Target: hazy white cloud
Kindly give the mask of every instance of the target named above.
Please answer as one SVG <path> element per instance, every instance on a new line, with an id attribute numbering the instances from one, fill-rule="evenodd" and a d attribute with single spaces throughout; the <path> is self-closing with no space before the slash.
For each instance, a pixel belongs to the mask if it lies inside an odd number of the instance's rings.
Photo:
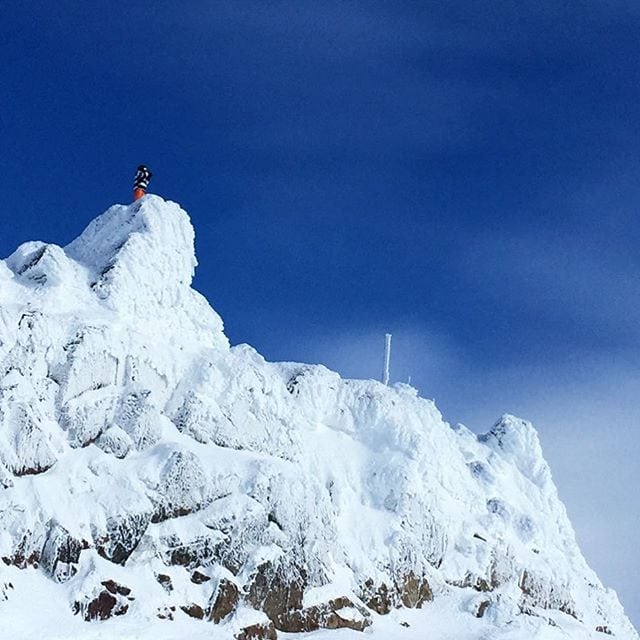
<path id="1" fill-rule="evenodd" d="M 503 230 L 482 232 L 476 236 L 459 264 L 462 275 L 491 297 L 503 302 L 507 300 L 543 318 L 572 321 L 576 327 L 593 322 L 593 331 L 604 336 L 619 335 L 640 336 L 640 272 L 636 256 L 625 254 L 622 247 L 614 247 L 599 235 L 597 226 L 585 235 L 584 222 L 583 229 L 548 230 L 538 229 L 536 233 L 511 232 Z"/>

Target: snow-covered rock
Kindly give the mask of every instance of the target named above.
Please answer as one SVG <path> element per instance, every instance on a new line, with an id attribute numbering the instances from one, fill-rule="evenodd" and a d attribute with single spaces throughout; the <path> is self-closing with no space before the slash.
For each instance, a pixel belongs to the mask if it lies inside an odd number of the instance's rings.
<path id="1" fill-rule="evenodd" d="M 37 624 L 90 625 L 89 621 L 118 616 L 142 634 L 161 624 L 218 624 L 222 637 L 307 631 L 323 628 L 376 629 L 401 608 L 424 608 L 433 621 L 454 614 L 474 638 L 596 638 L 607 632 L 628 640 L 638 638 L 613 592 L 604 588 L 581 554 L 531 423 L 506 415 L 485 435 L 478 437 L 463 427 L 450 428 L 433 404 L 405 385 L 386 387 L 374 381 L 345 380 L 322 366 L 267 362 L 247 345 L 229 347 L 220 318 L 191 286 L 195 260 L 193 227 L 180 206 L 150 195 L 131 205 L 111 207 L 66 248 L 40 242 L 27 242 L 0 265 L 0 559 L 0 618 L 14 631 L 25 624 L 23 600 L 42 612 Z"/>

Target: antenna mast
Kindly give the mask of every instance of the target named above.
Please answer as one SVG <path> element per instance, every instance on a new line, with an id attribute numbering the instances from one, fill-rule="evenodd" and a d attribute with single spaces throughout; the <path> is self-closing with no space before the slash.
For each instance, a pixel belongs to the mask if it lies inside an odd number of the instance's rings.
<path id="1" fill-rule="evenodd" d="M 390 377 L 390 368 L 391 346 L 391 342 L 392 334 L 388 333 L 385 336 L 385 352 L 384 361 L 383 376 L 382 381 L 384 385 L 388 385 Z"/>

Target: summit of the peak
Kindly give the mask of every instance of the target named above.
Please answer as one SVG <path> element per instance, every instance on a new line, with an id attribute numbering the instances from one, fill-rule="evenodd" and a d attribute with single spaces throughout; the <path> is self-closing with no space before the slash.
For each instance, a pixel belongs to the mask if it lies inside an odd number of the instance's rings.
<path id="1" fill-rule="evenodd" d="M 195 233 L 188 214 L 177 204 L 154 195 L 147 195 L 128 205 L 115 204 L 91 221 L 81 234 L 64 248 L 39 241 L 26 242 L 4 261 L 0 261 L 0 282 L 4 282 L 0 300 L 43 313 L 72 313 L 78 322 L 96 322 L 97 317 L 114 319 L 114 314 L 127 326 L 150 329 L 161 325 L 163 336 L 183 342 L 202 340 L 209 345 L 228 345 L 220 318 L 203 297 L 190 287 L 197 263 L 194 250 Z"/>
<path id="2" fill-rule="evenodd" d="M 129 205 L 114 205 L 90 222 L 78 238 L 65 247 L 65 253 L 95 271 L 97 276 L 135 252 L 138 256 L 138 266 L 142 265 L 146 257 L 157 263 L 161 262 L 167 267 L 165 275 L 172 275 L 171 279 L 189 285 L 193 276 L 196 261 L 194 247 L 194 231 L 188 215 L 178 204 L 154 195 L 149 195 Z"/>
<path id="3" fill-rule="evenodd" d="M 154 309 L 159 304 L 166 307 L 178 304 L 182 295 L 189 289 L 197 263 L 194 248 L 194 231 L 187 213 L 177 204 L 154 195 L 149 195 L 129 205 L 115 205 L 93 220 L 79 236 L 64 249 L 66 254 L 89 269 L 92 288 L 98 297 L 120 308 L 134 304 L 137 309 Z"/>

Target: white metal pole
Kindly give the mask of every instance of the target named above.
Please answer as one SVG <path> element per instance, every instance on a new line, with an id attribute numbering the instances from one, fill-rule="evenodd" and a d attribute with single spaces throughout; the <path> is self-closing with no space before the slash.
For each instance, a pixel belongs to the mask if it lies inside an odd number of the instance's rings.
<path id="1" fill-rule="evenodd" d="M 385 354 L 384 358 L 383 381 L 382 379 L 383 384 L 388 385 L 390 377 L 390 368 L 391 346 L 391 342 L 392 334 L 387 333 L 385 336 Z"/>

